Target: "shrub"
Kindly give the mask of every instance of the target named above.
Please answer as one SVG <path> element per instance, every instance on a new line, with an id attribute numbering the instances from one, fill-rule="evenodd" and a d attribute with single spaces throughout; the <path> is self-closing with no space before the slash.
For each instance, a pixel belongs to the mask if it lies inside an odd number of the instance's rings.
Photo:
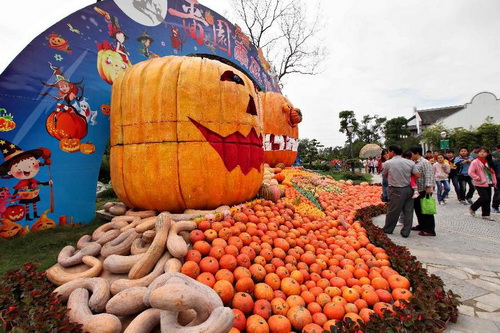
<path id="1" fill-rule="evenodd" d="M 0 282 L 0 324 L 4 330 L 10 332 L 48 332 L 52 333 L 65 332 L 81 332 L 80 325 L 70 322 L 66 315 L 67 309 L 52 292 L 54 288 L 52 284 L 47 280 L 44 271 L 39 272 L 34 264 L 26 263 L 19 269 L 10 271 L 5 274 Z"/>

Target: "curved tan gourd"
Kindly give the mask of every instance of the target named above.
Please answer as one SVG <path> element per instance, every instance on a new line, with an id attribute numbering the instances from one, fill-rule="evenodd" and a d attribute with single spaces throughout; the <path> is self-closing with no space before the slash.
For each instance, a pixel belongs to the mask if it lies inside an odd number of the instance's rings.
<path id="1" fill-rule="evenodd" d="M 130 253 L 130 249 L 133 242 L 140 236 L 134 229 L 130 229 L 122 233 L 113 240 L 107 243 L 103 246 L 101 250 L 101 254 L 104 258 L 114 254 L 121 255 L 126 255 Z"/>
<path id="2" fill-rule="evenodd" d="M 147 307 L 143 302 L 143 297 L 147 290 L 147 287 L 133 287 L 122 291 L 118 293 L 111 298 L 106 305 L 106 311 L 107 313 L 119 316 L 125 316 L 135 314 L 144 311 Z"/>
<path id="3" fill-rule="evenodd" d="M 89 298 L 89 294 L 88 290 L 82 288 L 78 288 L 71 293 L 69 297 L 67 306 L 68 310 L 67 314 L 70 320 L 83 325 L 83 331 L 91 333 L 117 333 L 121 332 L 122 326 L 121 322 L 116 316 L 109 314 L 103 314 L 93 315 L 88 305 Z"/>
<path id="4" fill-rule="evenodd" d="M 111 284 L 111 293 L 116 294 L 129 288 L 136 287 L 146 287 L 150 285 L 157 277 L 164 273 L 165 266 L 171 257 L 168 252 L 163 254 L 163 255 L 157 263 L 155 267 L 152 272 L 145 276 L 139 279 L 119 279 L 115 281 Z"/>
<path id="5" fill-rule="evenodd" d="M 168 234 L 171 223 L 171 218 L 170 220 L 169 214 L 162 213 L 158 217 L 155 225 L 156 235 L 151 245 L 146 252 L 140 259 L 132 268 L 129 273 L 129 279 L 138 279 L 143 277 L 150 273 L 152 269 L 156 264 L 165 251 L 166 246 L 166 242 L 168 238 Z"/>
<path id="6" fill-rule="evenodd" d="M 70 281 L 80 278 L 93 277 L 97 277 L 101 273 L 103 266 L 100 260 L 94 257 L 90 256 L 84 256 L 82 259 L 83 263 L 90 267 L 89 269 L 83 272 L 77 273 L 71 273 L 65 270 L 65 268 L 58 264 L 56 264 L 48 269 L 47 270 L 47 278 L 53 283 L 57 285 L 62 285 Z"/>
<path id="7" fill-rule="evenodd" d="M 111 255 L 106 258 L 103 263 L 103 269 L 111 273 L 118 274 L 124 274 L 129 272 L 132 267 L 142 256 L 142 254 L 137 254 L 133 255 L 129 255 L 125 256 L 121 255 Z"/>
<path id="8" fill-rule="evenodd" d="M 124 333 L 149 333 L 160 324 L 160 310 L 158 309 L 151 308 L 144 311 L 137 316 L 129 325 L 125 330 Z"/>
<path id="9" fill-rule="evenodd" d="M 188 251 L 188 245 L 184 239 L 179 233 L 183 231 L 193 231 L 196 227 L 196 223 L 193 221 L 180 221 L 172 224 L 170 228 L 167 242 L 167 246 L 168 250 L 173 257 L 178 258 L 184 258 Z"/>
<path id="10" fill-rule="evenodd" d="M 140 219 L 144 219 L 150 217 L 156 216 L 157 214 L 155 210 L 147 210 L 137 211 L 133 209 L 129 209 L 126 213 L 125 215 L 130 216 L 136 216 L 142 218 Z"/>
<path id="11" fill-rule="evenodd" d="M 90 298 L 88 302 L 89 307 L 92 311 L 100 313 L 104 311 L 107 303 L 110 298 L 110 286 L 107 280 L 99 277 L 93 278 L 79 278 L 72 281 L 68 282 L 57 288 L 53 292 L 60 296 L 62 301 L 67 301 L 71 293 L 75 290 L 79 288 L 83 288 L 92 292 L 92 296 Z"/>
<path id="12" fill-rule="evenodd" d="M 82 258 L 87 255 L 92 256 L 97 256 L 101 250 L 101 245 L 95 242 L 88 242 L 84 247 L 77 251 L 73 246 L 68 245 L 61 250 L 58 256 L 57 262 L 64 267 L 70 267 L 82 263 Z"/>

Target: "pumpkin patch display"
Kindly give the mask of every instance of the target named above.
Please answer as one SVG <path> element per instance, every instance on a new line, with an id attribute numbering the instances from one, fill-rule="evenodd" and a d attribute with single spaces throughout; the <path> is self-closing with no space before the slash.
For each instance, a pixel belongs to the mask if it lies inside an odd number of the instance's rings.
<path id="1" fill-rule="evenodd" d="M 286 166 L 291 166 L 295 161 L 297 155 L 298 141 L 298 125 L 302 120 L 302 115 L 301 111 L 293 106 L 288 99 L 279 93 L 271 92 L 262 93 L 263 97 L 264 125 L 264 161 L 273 167 L 278 164 L 282 164 Z"/>
<path id="2" fill-rule="evenodd" d="M 149 209 L 178 212 L 187 208 L 210 209 L 225 204 L 233 204 L 243 202 L 255 196 L 261 184 L 263 176 L 262 119 L 261 103 L 254 84 L 245 74 L 230 66 L 217 61 L 202 58 L 169 56 L 145 61 L 133 66 L 117 78 L 113 85 L 111 107 L 111 176 L 114 189 L 119 198 L 128 206 L 139 209 Z"/>

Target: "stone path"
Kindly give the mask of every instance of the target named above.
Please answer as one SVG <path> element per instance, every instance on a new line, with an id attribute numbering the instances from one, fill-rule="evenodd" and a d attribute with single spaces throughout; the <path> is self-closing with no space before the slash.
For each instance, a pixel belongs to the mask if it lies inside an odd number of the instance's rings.
<path id="1" fill-rule="evenodd" d="M 408 247 L 411 253 L 416 256 L 418 260 L 422 262 L 429 272 L 442 278 L 446 289 L 450 289 L 461 296 L 462 305 L 459 309 L 460 315 L 457 324 L 450 323 L 445 332 L 500 332 L 500 214 L 491 214 L 497 221 L 493 222 L 483 220 L 479 217 L 473 217 L 468 214 L 468 207 L 459 203 L 452 189 L 445 205 L 438 205 L 436 219 L 436 237 L 420 237 L 417 232 L 413 231 L 409 238 L 402 238 L 399 233 L 400 226 L 396 228 L 393 235 L 388 235 L 396 244 Z M 378 226 L 384 226 L 385 214 L 373 219 L 373 223 Z M 380 176 L 375 175 L 372 183 L 380 183 Z M 417 224 L 415 215 L 413 225 Z"/>

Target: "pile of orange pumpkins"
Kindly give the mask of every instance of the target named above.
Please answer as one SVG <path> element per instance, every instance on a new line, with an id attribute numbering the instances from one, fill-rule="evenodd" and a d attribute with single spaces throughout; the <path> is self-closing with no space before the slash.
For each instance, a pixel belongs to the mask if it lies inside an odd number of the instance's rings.
<path id="1" fill-rule="evenodd" d="M 403 299 L 408 300 L 412 295 L 409 281 L 391 268 L 386 251 L 371 243 L 359 222 L 353 220 L 356 210 L 370 205 L 380 205 L 380 188 L 363 185 L 354 186 L 350 183 L 338 182 L 339 192 L 316 192 L 325 213 L 323 217 L 311 215 L 308 210 L 299 210 L 284 198 L 275 203 L 269 200 L 258 199 L 231 208 L 231 214 L 212 214 L 196 220 L 197 228 L 190 233 L 191 248 L 186 256 L 181 272 L 213 288 L 225 304 L 233 309 L 235 320 L 231 333 L 244 332 L 250 333 L 271 332 L 321 332 L 337 322 L 346 319 L 369 321 L 372 314 L 383 315 L 384 309 L 390 310 Z M 293 168 L 282 171 L 293 184 L 293 177 L 320 177 L 313 174 Z"/>

